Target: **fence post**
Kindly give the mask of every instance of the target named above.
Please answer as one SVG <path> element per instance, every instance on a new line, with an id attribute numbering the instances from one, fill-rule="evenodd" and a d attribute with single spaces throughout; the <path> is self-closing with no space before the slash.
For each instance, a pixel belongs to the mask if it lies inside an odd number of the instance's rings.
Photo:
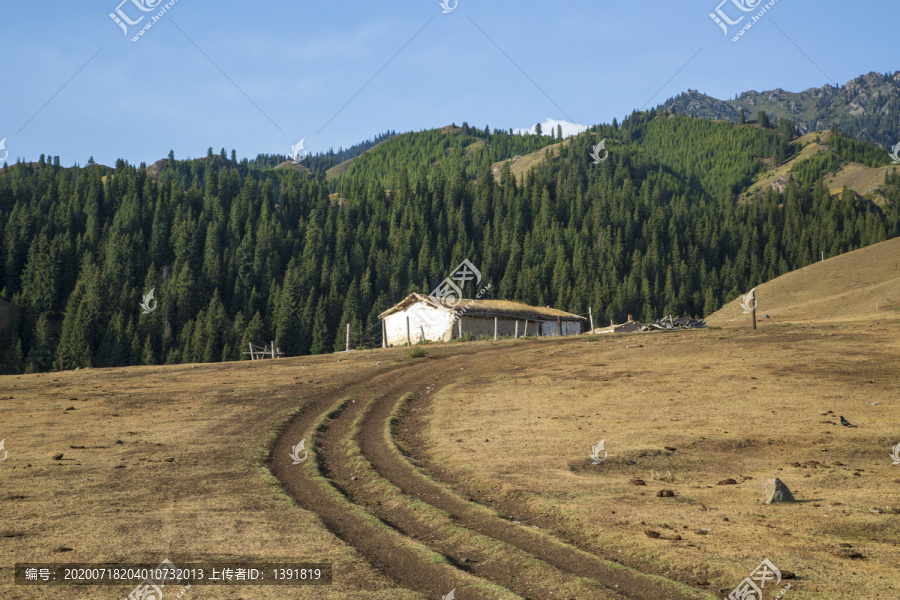
<path id="1" fill-rule="evenodd" d="M 528 319 L 526 319 L 524 325 L 524 331 L 523 336 L 527 337 L 527 333 Z"/>
<path id="2" fill-rule="evenodd" d="M 589 307 L 589 311 L 590 323 L 591 333 L 595 332 L 594 331 L 594 325 L 592 313 L 592 307 Z"/>
<path id="3" fill-rule="evenodd" d="M 410 323 L 409 318 L 407 315 L 406 320 L 407 330 L 408 346 L 411 346 L 411 340 Z"/>
<path id="4" fill-rule="evenodd" d="M 387 348 L 386 324 L 386 320 L 382 320 L 382 327 L 383 341 L 382 348 Z"/>
<path id="5" fill-rule="evenodd" d="M 517 339 L 518 337 L 518 320 L 516 320 L 515 325 L 515 332 L 514 339 Z"/>
<path id="6" fill-rule="evenodd" d="M 345 351 L 349 351 L 350 339 L 350 324 L 348 323 L 346 327 L 346 346 Z"/>
<path id="7" fill-rule="evenodd" d="M 496 341 L 498 336 L 498 317 L 495 317 L 494 330 L 494 341 Z"/>
<path id="8" fill-rule="evenodd" d="M 558 336 L 562 336 L 563 335 L 561 317 L 557 316 Z"/>

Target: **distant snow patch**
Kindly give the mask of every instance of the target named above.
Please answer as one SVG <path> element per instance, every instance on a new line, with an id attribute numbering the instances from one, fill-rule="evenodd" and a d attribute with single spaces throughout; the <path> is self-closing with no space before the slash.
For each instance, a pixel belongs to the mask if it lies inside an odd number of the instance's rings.
<path id="1" fill-rule="evenodd" d="M 545 122 L 541 123 L 542 131 L 543 135 L 550 135 L 551 131 L 556 135 L 558 125 L 562 127 L 563 137 L 566 138 L 581 133 L 587 129 L 586 126 L 569 122 L 564 120 L 556 120 L 549 117 Z M 514 134 L 535 134 L 536 125 L 528 129 L 515 129 Z"/>

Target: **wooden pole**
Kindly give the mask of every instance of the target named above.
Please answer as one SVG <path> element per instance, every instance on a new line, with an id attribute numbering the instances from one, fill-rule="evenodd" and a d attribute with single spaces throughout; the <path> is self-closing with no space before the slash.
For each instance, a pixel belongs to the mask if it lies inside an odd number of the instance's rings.
<path id="1" fill-rule="evenodd" d="M 592 307 L 589 307 L 589 311 L 590 323 L 591 333 L 595 332 L 594 331 L 594 323 L 592 313 Z"/>
<path id="2" fill-rule="evenodd" d="M 420 322 L 420 331 L 421 337 L 420 341 L 425 341 L 425 338 L 424 327 Z"/>
<path id="3" fill-rule="evenodd" d="M 248 343 L 248 345 L 250 349 L 251 360 L 255 360 L 255 356 L 253 347 L 252 343 Z"/>
<path id="4" fill-rule="evenodd" d="M 496 341 L 498 337 L 498 319 L 499 318 L 495 317 L 494 321 L 494 341 Z"/>
<path id="5" fill-rule="evenodd" d="M 386 320 L 382 320 L 382 325 L 383 341 L 382 346 L 383 348 L 387 348 L 386 324 Z"/>
<path id="6" fill-rule="evenodd" d="M 752 312 L 752 316 L 753 328 L 755 331 L 757 328 L 756 308 L 754 308 Z"/>
<path id="7" fill-rule="evenodd" d="M 462 319 L 461 318 L 458 321 L 458 337 L 462 338 L 463 334 Z"/>
<path id="8" fill-rule="evenodd" d="M 561 317 L 557 316 L 558 336 L 562 336 L 563 335 L 562 328 Z"/>
<path id="9" fill-rule="evenodd" d="M 518 320 L 516 320 L 515 325 L 515 332 L 514 339 L 517 339 L 518 337 Z M 877 307 L 877 302 L 876 305 Z"/>
<path id="10" fill-rule="evenodd" d="M 411 338 L 410 323 L 408 315 L 406 318 L 407 330 L 408 346 L 411 346 Z"/>
<path id="11" fill-rule="evenodd" d="M 350 341 L 350 324 L 348 323 L 346 327 L 346 346 L 345 351 L 349 351 Z"/>
<path id="12" fill-rule="evenodd" d="M 524 333 L 523 335 L 527 337 L 527 331 L 528 323 L 528 319 L 526 319 L 524 325 Z"/>

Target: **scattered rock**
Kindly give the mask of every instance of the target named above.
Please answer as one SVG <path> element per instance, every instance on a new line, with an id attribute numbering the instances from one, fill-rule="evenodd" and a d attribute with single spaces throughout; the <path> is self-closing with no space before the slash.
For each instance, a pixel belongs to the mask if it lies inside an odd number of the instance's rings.
<path id="1" fill-rule="evenodd" d="M 66 546 L 59 546 L 55 548 L 54 547 L 54 552 L 69 552 L 73 551 L 73 548 Z"/>
<path id="2" fill-rule="evenodd" d="M 628 482 L 632 485 L 639 486 L 644 486 L 647 484 L 643 480 L 635 478 L 636 479 L 632 479 Z"/>
<path id="3" fill-rule="evenodd" d="M 663 489 L 664 490 L 659 490 L 657 493 L 657 497 L 673 497 L 675 496 L 675 492 L 671 490 Z"/>
<path id="4" fill-rule="evenodd" d="M 358 476 L 353 476 L 352 475 L 351 480 L 354 481 L 358 480 Z"/>
<path id="5" fill-rule="evenodd" d="M 846 466 L 844 463 L 840 462 L 835 462 L 834 461 L 833 466 L 837 466 L 841 467 Z"/>
<path id="6" fill-rule="evenodd" d="M 53 457 L 52 456 L 53 460 L 57 460 L 57 461 L 62 459 L 64 455 L 62 454 L 64 453 L 57 453 Z"/>
<path id="7" fill-rule="evenodd" d="M 124 443 L 126 443 L 121 440 L 117 440 L 116 443 L 116 444 L 123 445 Z"/>
<path id="8" fill-rule="evenodd" d="M 788 571 L 783 571 L 785 570 L 781 571 L 782 579 L 785 580 L 791 580 L 796 578 L 796 574 L 794 572 Z"/>
<path id="9" fill-rule="evenodd" d="M 675 535 L 672 539 L 676 541 L 678 541 L 682 540 L 682 537 L 679 535 Z"/>
<path id="10" fill-rule="evenodd" d="M 659 532 L 652 530 L 645 530 L 645 533 L 649 538 L 653 539 L 657 539 L 661 537 L 661 535 Z"/>
<path id="11" fill-rule="evenodd" d="M 727 517 L 723 517 L 722 520 L 726 522 L 728 522 L 731 520 Z"/>
<path id="12" fill-rule="evenodd" d="M 733 479 L 730 478 L 719 481 L 717 485 L 735 485 L 739 482 Z"/>
<path id="13" fill-rule="evenodd" d="M 175 458 L 173 456 L 169 456 L 164 459 L 167 462 L 174 462 Z"/>
<path id="14" fill-rule="evenodd" d="M 795 500 L 791 492 L 785 484 L 778 478 L 774 478 L 766 481 L 763 489 L 765 497 L 765 504 L 770 504 L 782 502 L 793 502 Z"/>
<path id="15" fill-rule="evenodd" d="M 485 442 L 489 442 L 489 439 L 485 438 L 482 440 Z"/>
<path id="16" fill-rule="evenodd" d="M 469 557 L 465 556 L 461 559 L 462 564 L 463 563 L 469 563 L 471 559 Z"/>
<path id="17" fill-rule="evenodd" d="M 675 452 L 676 450 L 676 448 L 672 447 L 663 447 L 667 450 L 671 452 Z"/>
<path id="18" fill-rule="evenodd" d="M 0 537 L 9 538 L 24 537 L 25 533 L 21 531 L 11 530 L 4 530 L 0 532 Z"/>
<path id="19" fill-rule="evenodd" d="M 66 407 L 65 411 L 71 411 L 78 410 L 73 406 L 71 406 L 67 408 Z"/>
<path id="20" fill-rule="evenodd" d="M 842 548 L 832 551 L 833 555 L 840 558 L 857 559 L 864 558 L 862 554 L 850 548 Z"/>

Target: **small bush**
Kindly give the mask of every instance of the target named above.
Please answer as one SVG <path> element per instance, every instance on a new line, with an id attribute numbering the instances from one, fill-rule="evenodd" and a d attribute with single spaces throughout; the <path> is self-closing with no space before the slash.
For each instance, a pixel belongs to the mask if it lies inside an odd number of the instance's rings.
<path id="1" fill-rule="evenodd" d="M 426 357 L 427 353 L 423 348 L 413 347 L 406 351 L 403 355 L 403 359 L 409 360 Z"/>
<path id="2" fill-rule="evenodd" d="M 449 342 L 465 342 L 474 341 L 475 337 L 470 334 L 464 334 L 463 336 L 455 338 L 454 338 Z"/>

